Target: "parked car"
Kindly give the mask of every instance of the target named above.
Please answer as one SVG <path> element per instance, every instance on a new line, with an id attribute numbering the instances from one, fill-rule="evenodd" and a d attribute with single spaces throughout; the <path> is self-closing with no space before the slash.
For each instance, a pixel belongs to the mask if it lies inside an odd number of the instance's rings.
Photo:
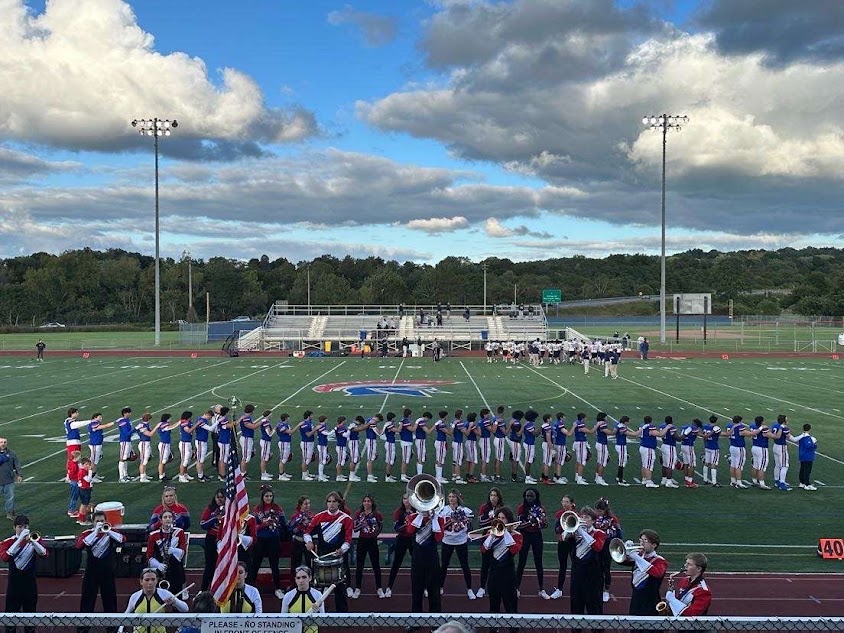
<path id="1" fill-rule="evenodd" d="M 40 329 L 55 328 L 63 328 L 67 327 L 65 325 L 58 322 L 50 322 L 40 326 Z"/>
<path id="2" fill-rule="evenodd" d="M 254 320 L 250 316 L 240 315 L 230 320 L 233 322 L 242 322 Z"/>

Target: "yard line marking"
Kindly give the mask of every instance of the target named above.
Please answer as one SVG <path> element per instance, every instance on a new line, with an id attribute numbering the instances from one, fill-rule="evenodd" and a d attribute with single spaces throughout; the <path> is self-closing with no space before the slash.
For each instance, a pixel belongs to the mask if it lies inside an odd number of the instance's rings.
<path id="1" fill-rule="evenodd" d="M 641 384 L 625 377 L 620 377 L 622 380 L 638 386 L 655 392 L 659 394 L 679 401 L 692 407 L 715 414 L 719 413 L 696 403 L 683 399 L 668 393 L 652 387 Z"/>
<path id="2" fill-rule="evenodd" d="M 399 374 L 405 361 L 403 357 L 391 383 L 391 385 L 395 385 Z M 387 400 L 390 394 L 389 392 L 385 397 L 379 410 L 379 413 L 383 413 Z"/>
<path id="3" fill-rule="evenodd" d="M 30 476 L 22 480 L 24 482 L 28 482 L 33 479 L 34 479 L 34 476 Z"/>
<path id="4" fill-rule="evenodd" d="M 106 376 L 112 376 L 118 372 L 112 371 L 105 374 L 94 375 L 53 383 L 46 385 L 7 394 L 0 395 L 0 398 L 6 398 L 51 388 L 58 386 L 71 384 L 77 382 L 90 379 L 97 379 Z M 132 371 L 143 370 L 143 368 L 132 368 L 120 369 L 116 371 Z"/>
<path id="5" fill-rule="evenodd" d="M 528 368 L 534 373 L 562 390 L 564 394 L 569 394 L 571 395 L 595 410 L 601 412 L 602 410 L 590 402 L 575 393 L 554 380 L 546 376 L 532 368 Z M 609 415 L 607 417 L 611 419 L 613 422 L 617 422 L 617 419 Z"/>
<path id="6" fill-rule="evenodd" d="M 491 409 L 489 404 L 479 387 L 475 380 L 471 375 L 462 360 L 460 364 L 464 371 L 465 372 L 477 391 L 487 409 Z"/>
<path id="7" fill-rule="evenodd" d="M 193 369 L 187 371 L 137 384 L 110 392 L 80 399 L 61 406 L 56 407 L 20 418 L 1 423 L 0 426 L 3 426 L 35 417 L 52 412 L 66 410 L 69 406 L 86 402 L 97 398 L 101 398 L 123 392 L 131 389 L 182 376 L 201 370 L 199 369 Z M 223 365 L 232 361 L 223 361 Z"/>
<path id="8" fill-rule="evenodd" d="M 330 373 L 334 371 L 340 367 L 348 361 L 344 359 L 342 362 L 322 374 L 304 385 L 299 389 L 277 404 L 270 409 L 274 410 L 281 406 L 287 402 L 306 388 Z"/>

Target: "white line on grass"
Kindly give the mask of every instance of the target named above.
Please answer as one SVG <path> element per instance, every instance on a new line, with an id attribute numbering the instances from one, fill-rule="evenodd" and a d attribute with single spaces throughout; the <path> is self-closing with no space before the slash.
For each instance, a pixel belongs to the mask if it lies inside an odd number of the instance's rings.
<path id="1" fill-rule="evenodd" d="M 487 409 L 491 409 L 489 404 L 474 378 L 473 378 L 464 364 L 461 360 L 460 364 L 477 391 Z"/>
<path id="2" fill-rule="evenodd" d="M 107 376 L 111 376 L 120 371 L 133 371 L 144 369 L 139 367 L 135 368 L 120 369 L 116 371 L 109 371 L 108 373 L 77 378 L 60 382 L 53 382 L 47 385 L 42 386 L 6 394 L 0 395 L 0 398 L 6 398 L 10 397 L 47 389 L 51 389 L 58 386 L 70 384 L 86 380 L 93 379 L 95 380 Z"/>
<path id="3" fill-rule="evenodd" d="M 287 402 L 306 388 L 330 373 L 334 371 L 340 367 L 348 361 L 344 360 L 342 362 L 335 366 L 331 369 L 325 372 L 311 381 L 307 383 L 283 400 L 271 408 L 273 411 Z"/>
<path id="4" fill-rule="evenodd" d="M 648 386 L 642 384 L 622 376 L 620 376 L 620 379 L 645 389 L 653 391 L 659 394 L 673 399 L 699 409 L 715 414 L 719 414 L 719 412 L 707 408 L 702 405 L 683 399 L 658 389 Z"/>
<path id="5" fill-rule="evenodd" d="M 390 385 L 395 385 L 399 374 L 404 364 L 405 358 L 402 359 L 395 375 Z M 390 393 L 387 393 L 381 406 L 379 410 L 382 414 L 386 406 L 387 399 L 389 398 Z"/>
<path id="6" fill-rule="evenodd" d="M 603 410 L 575 393 L 554 380 L 531 368 L 528 368 L 536 374 L 562 390 L 564 394 L 569 394 L 597 411 L 601 412 Z M 617 419 L 607 414 L 608 418 L 617 423 Z"/>

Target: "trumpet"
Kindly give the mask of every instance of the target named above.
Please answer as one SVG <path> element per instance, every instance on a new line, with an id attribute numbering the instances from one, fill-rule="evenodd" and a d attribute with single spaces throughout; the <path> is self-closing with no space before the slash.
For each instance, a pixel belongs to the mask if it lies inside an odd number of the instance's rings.
<path id="1" fill-rule="evenodd" d="M 165 579 L 162 579 L 158 584 L 158 588 L 162 589 L 163 590 L 169 590 L 170 586 L 170 582 Z"/>
<path id="2" fill-rule="evenodd" d="M 566 511 L 561 516 L 559 521 L 562 531 L 563 537 L 571 536 L 584 524 L 576 512 L 572 511 Z"/>
<path id="3" fill-rule="evenodd" d="M 40 541 L 42 537 L 40 533 L 36 531 L 32 531 L 28 536 L 28 539 L 33 542 L 35 542 Z"/>
<path id="4" fill-rule="evenodd" d="M 502 520 L 497 519 L 492 522 L 490 526 L 476 529 L 467 533 L 467 535 L 470 539 L 482 537 L 491 534 L 492 536 L 499 537 L 503 536 L 506 531 L 512 531 L 522 524 L 518 521 L 505 524 Z"/>
<path id="5" fill-rule="evenodd" d="M 657 603 L 656 608 L 657 614 L 661 616 L 668 616 L 673 615 L 671 608 L 667 601 L 664 599 Z M 674 592 L 674 577 L 683 572 L 681 570 L 671 574 L 668 579 L 667 586 L 667 592 Z"/>
<path id="6" fill-rule="evenodd" d="M 111 528 L 110 524 L 106 522 L 103 522 L 100 527 L 100 531 L 103 532 L 108 532 L 112 529 Z"/>
<path id="7" fill-rule="evenodd" d="M 610 556 L 615 562 L 620 564 L 624 562 L 628 559 L 631 552 L 641 553 L 642 547 L 634 544 L 632 540 L 623 541 L 619 538 L 614 538 L 610 541 L 609 548 Z"/>
<path id="8" fill-rule="evenodd" d="M 424 473 L 415 476 L 409 481 L 406 488 L 406 491 L 410 505 L 419 512 L 438 511 L 443 509 L 445 504 L 445 496 L 443 492 L 442 485 L 432 476 Z"/>

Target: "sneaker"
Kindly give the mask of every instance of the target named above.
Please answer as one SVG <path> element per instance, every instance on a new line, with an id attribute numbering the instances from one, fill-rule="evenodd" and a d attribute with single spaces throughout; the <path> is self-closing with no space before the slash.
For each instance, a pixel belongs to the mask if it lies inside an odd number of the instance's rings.
<path id="1" fill-rule="evenodd" d="M 722 485 L 716 482 L 713 482 L 711 485 L 711 487 L 715 488 L 719 488 L 723 486 Z"/>
<path id="2" fill-rule="evenodd" d="M 554 588 L 554 589 L 550 596 L 551 599 L 558 599 L 562 597 L 563 596 L 563 592 L 558 588 Z"/>
<path id="3" fill-rule="evenodd" d="M 262 473 L 261 476 L 261 481 L 270 481 L 273 479 L 271 475 L 268 473 Z"/>
<path id="4" fill-rule="evenodd" d="M 480 480 L 481 482 L 486 483 L 490 482 L 491 481 L 490 478 L 485 475 L 481 475 Z"/>
<path id="5" fill-rule="evenodd" d="M 805 489 L 806 487 L 806 485 L 802 483 L 800 483 L 799 486 L 801 489 Z"/>
<path id="6" fill-rule="evenodd" d="M 344 475 L 339 475 L 336 477 L 336 481 L 339 482 L 344 482 L 348 481 L 348 478 Z"/>
<path id="7" fill-rule="evenodd" d="M 576 484 L 579 485 L 589 485 L 587 481 L 585 479 L 581 478 L 580 478 L 576 480 Z"/>
<path id="8" fill-rule="evenodd" d="M 103 479 L 98 476 L 95 476 L 91 478 L 91 482 L 94 483 L 103 483 Z"/>
<path id="9" fill-rule="evenodd" d="M 361 593 L 361 592 L 360 588 L 356 588 L 353 593 L 352 597 L 353 599 L 357 599 L 360 597 Z"/>
<path id="10" fill-rule="evenodd" d="M 84 526 L 88 526 L 93 525 L 93 521 L 78 520 L 75 522 L 79 525 Z"/>
<path id="11" fill-rule="evenodd" d="M 292 475 L 288 473 L 284 473 L 283 475 L 280 475 L 280 479 L 284 481 L 289 481 L 292 479 Z"/>
<path id="12" fill-rule="evenodd" d="M 698 484 L 692 481 L 693 482 L 685 482 L 685 487 L 690 488 L 698 488 L 699 486 Z M 768 488 L 766 485 L 765 488 Z"/>
<path id="13" fill-rule="evenodd" d="M 301 477 L 302 481 L 314 481 L 315 478 L 311 475 L 307 473 L 303 473 Z"/>
<path id="14" fill-rule="evenodd" d="M 476 598 L 483 598 L 486 594 L 485 589 L 482 587 L 477 590 L 476 594 Z"/>
<path id="15" fill-rule="evenodd" d="M 656 483 L 651 480 L 647 480 L 645 483 L 645 487 L 648 488 L 659 488 L 659 487 Z"/>
<path id="16" fill-rule="evenodd" d="M 282 473 L 277 476 L 277 480 L 280 481 L 284 481 L 285 479 L 285 474 Z"/>
<path id="17" fill-rule="evenodd" d="M 538 480 L 530 476 L 526 476 L 524 482 L 526 484 L 536 484 Z M 458 482 L 456 481 L 456 483 L 460 483 Z"/>
<path id="18" fill-rule="evenodd" d="M 817 489 L 817 487 L 811 484 L 806 486 L 805 487 L 804 489 L 808 491 L 816 491 Z"/>
<path id="19" fill-rule="evenodd" d="M 400 480 L 401 482 L 405 483 L 409 483 L 410 479 L 405 475 L 401 475 Z"/>
<path id="20" fill-rule="evenodd" d="M 67 514 L 69 518 L 74 519 L 78 519 L 79 516 L 77 512 L 72 512 L 74 513 L 68 512 Z"/>
<path id="21" fill-rule="evenodd" d="M 143 483 L 147 483 L 152 481 L 152 479 L 150 477 L 146 476 L 140 476 L 139 478 L 139 482 Z"/>
<path id="22" fill-rule="evenodd" d="M 512 474 L 511 477 L 511 481 L 515 483 L 518 481 L 517 475 L 516 474 Z"/>
<path id="23" fill-rule="evenodd" d="M 467 596 L 469 600 L 474 600 L 476 599 L 476 595 L 471 588 L 467 590 Z"/>
<path id="24" fill-rule="evenodd" d="M 276 589 L 274 592 L 274 594 L 277 598 L 281 600 L 284 596 L 284 592 L 280 589 Z"/>
<path id="25" fill-rule="evenodd" d="M 609 602 L 610 598 L 610 594 L 608 591 L 604 590 L 602 594 L 602 601 L 606 603 L 607 602 Z"/>
<path id="26" fill-rule="evenodd" d="M 367 482 L 370 483 L 376 483 L 378 482 L 378 478 L 374 475 L 368 475 L 367 478 Z"/>
<path id="27" fill-rule="evenodd" d="M 330 481 L 329 477 L 325 475 L 322 475 L 317 477 L 317 481 L 322 482 L 326 482 Z"/>
<path id="28" fill-rule="evenodd" d="M 386 475 L 384 481 L 390 483 L 394 483 L 397 481 L 395 477 L 391 475 Z"/>
<path id="29" fill-rule="evenodd" d="M 543 589 L 541 589 L 538 595 L 542 598 L 546 600 L 550 600 L 551 596 Z"/>
<path id="30" fill-rule="evenodd" d="M 595 480 L 595 484 L 597 485 L 604 486 L 608 486 L 608 483 L 602 478 L 596 478 Z"/>
<path id="31" fill-rule="evenodd" d="M 384 589 L 384 596 L 385 598 L 389 598 L 392 597 L 392 590 L 389 586 L 385 591 Z"/>
<path id="32" fill-rule="evenodd" d="M 739 481 L 736 485 L 737 488 L 747 489 L 748 487 L 743 481 Z"/>
<path id="33" fill-rule="evenodd" d="M 468 482 L 461 477 L 458 477 L 454 479 L 454 483 L 457 484 L 465 484 Z"/>
<path id="34" fill-rule="evenodd" d="M 423 596 L 427 598 L 428 596 L 428 591 L 426 588 L 423 593 Z"/>
<path id="35" fill-rule="evenodd" d="M 758 487 L 761 489 L 765 489 L 767 490 L 772 488 L 763 482 L 760 482 Z"/>
<path id="36" fill-rule="evenodd" d="M 224 482 L 226 481 L 224 476 L 220 475 L 218 475 L 218 479 L 220 482 Z"/>
<path id="37" fill-rule="evenodd" d="M 357 475 L 354 473 L 350 473 L 348 476 L 348 481 L 351 482 L 360 482 L 361 478 Z"/>
<path id="38" fill-rule="evenodd" d="M 620 486 L 624 487 L 628 487 L 631 485 L 625 480 L 617 480 L 617 484 Z"/>
<path id="39" fill-rule="evenodd" d="M 679 488 L 679 486 L 676 481 L 672 479 L 668 479 L 665 484 L 665 487 L 674 488 Z"/>
<path id="40" fill-rule="evenodd" d="M 560 477 L 556 479 L 556 483 L 562 485 L 564 485 L 568 484 L 568 481 L 566 477 Z"/>
<path id="41" fill-rule="evenodd" d="M 384 592 L 383 588 L 378 588 L 377 590 L 377 594 L 378 598 L 385 598 L 386 596 L 385 592 Z"/>
<path id="42" fill-rule="evenodd" d="M 186 473 L 184 476 L 189 480 L 189 481 L 194 479 L 195 478 Z"/>
<path id="43" fill-rule="evenodd" d="M 441 484 L 447 484 L 451 482 L 448 479 L 441 477 L 437 479 L 437 482 Z"/>
<path id="44" fill-rule="evenodd" d="M 177 476 L 177 481 L 181 483 L 187 483 L 190 481 L 187 477 L 183 476 L 179 476 L 178 478 Z"/>
<path id="45" fill-rule="evenodd" d="M 166 475 L 161 475 L 163 476 L 159 476 L 158 479 L 161 483 L 162 482 L 170 481 L 172 478 Z"/>

